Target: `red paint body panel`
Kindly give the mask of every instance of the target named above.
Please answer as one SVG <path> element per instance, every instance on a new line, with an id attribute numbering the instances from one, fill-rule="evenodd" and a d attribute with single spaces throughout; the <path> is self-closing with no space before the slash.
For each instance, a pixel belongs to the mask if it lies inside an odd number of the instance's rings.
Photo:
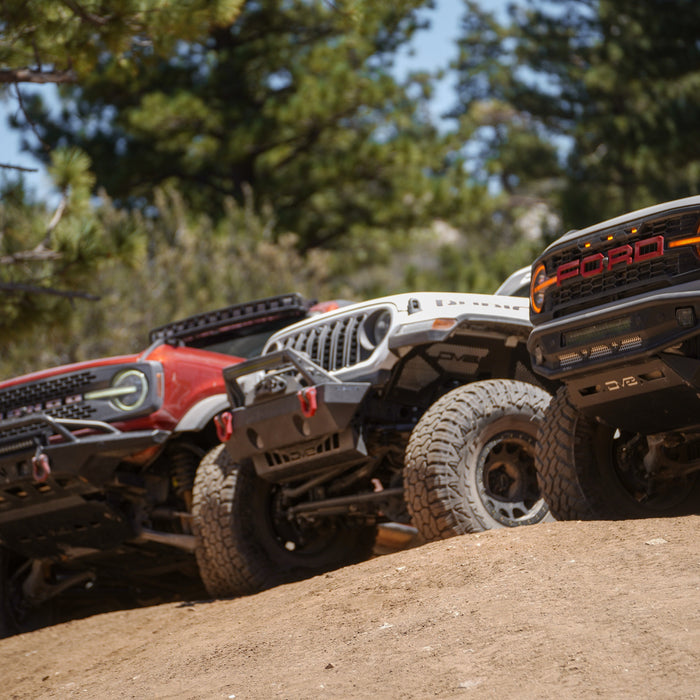
<path id="1" fill-rule="evenodd" d="M 167 344 L 160 344 L 149 348 L 141 354 L 116 356 L 69 364 L 31 373 L 0 382 L 0 389 L 7 388 L 72 372 L 147 360 L 160 363 L 163 368 L 162 394 L 163 404 L 159 410 L 149 415 L 114 424 L 119 430 L 137 430 L 154 428 L 172 430 L 189 409 L 201 400 L 213 395 L 226 393 L 222 372 L 223 368 L 240 362 L 244 359 L 231 356 L 184 346 L 175 347 Z"/>
<path id="2" fill-rule="evenodd" d="M 188 347 L 175 347 L 163 344 L 144 352 L 138 359 L 159 362 L 164 368 L 164 401 L 160 410 L 147 416 L 127 422 L 130 429 L 158 428 L 172 430 L 189 409 L 201 400 L 213 395 L 226 393 L 225 385 L 222 373 L 223 368 L 242 362 L 243 358 L 234 357 L 205 350 L 201 350 Z M 123 430 L 125 424 L 114 424 Z"/>

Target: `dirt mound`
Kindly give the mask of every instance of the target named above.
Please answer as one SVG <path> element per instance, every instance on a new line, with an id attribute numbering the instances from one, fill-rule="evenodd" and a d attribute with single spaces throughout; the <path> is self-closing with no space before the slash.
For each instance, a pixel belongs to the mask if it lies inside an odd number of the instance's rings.
<path id="1" fill-rule="evenodd" d="M 0 641 L 2 697 L 12 698 L 312 698 L 541 697 L 695 698 L 700 687 L 700 549 L 697 538 L 700 515 L 685 518 L 615 522 L 561 522 L 461 537 L 377 557 L 362 564 L 244 598 L 180 603 L 96 615 Z"/>

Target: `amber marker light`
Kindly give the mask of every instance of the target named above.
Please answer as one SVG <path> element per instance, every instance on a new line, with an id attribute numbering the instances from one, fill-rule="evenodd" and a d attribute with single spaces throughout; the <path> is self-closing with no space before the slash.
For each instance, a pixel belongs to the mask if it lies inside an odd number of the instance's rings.
<path id="1" fill-rule="evenodd" d="M 454 319 L 448 318 L 436 318 L 432 324 L 432 330 L 448 330 L 452 328 L 458 322 Z"/>
<path id="2" fill-rule="evenodd" d="M 556 277 L 547 278 L 545 265 L 541 264 L 536 269 L 532 277 L 530 292 L 530 303 L 533 311 L 538 314 L 542 311 L 543 303 L 544 305 L 545 290 L 550 286 L 556 282 Z"/>

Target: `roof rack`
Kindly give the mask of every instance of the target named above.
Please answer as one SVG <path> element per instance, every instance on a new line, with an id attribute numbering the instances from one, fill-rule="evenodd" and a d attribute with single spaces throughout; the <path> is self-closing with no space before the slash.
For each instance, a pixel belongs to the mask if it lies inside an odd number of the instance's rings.
<path id="1" fill-rule="evenodd" d="M 166 342 L 177 341 L 186 343 L 197 339 L 219 334 L 224 334 L 249 325 L 255 321 L 263 319 L 275 320 L 281 318 L 298 316 L 303 318 L 315 302 L 304 299 L 300 294 L 292 293 L 252 301 L 202 313 L 158 327 L 150 331 L 149 336 L 150 344 L 159 340 Z"/>

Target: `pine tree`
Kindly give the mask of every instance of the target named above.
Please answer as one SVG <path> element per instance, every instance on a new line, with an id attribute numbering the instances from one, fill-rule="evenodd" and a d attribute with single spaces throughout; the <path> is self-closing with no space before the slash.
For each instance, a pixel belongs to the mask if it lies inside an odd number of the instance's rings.
<path id="1" fill-rule="evenodd" d="M 80 86 L 62 89 L 65 112 L 57 121 L 40 114 L 40 105 L 32 105 L 31 117 L 40 125 L 43 139 L 54 144 L 68 138 L 92 157 L 97 181 L 119 205 L 137 207 L 152 203 L 154 187 L 174 183 L 195 210 L 222 217 L 227 196 L 243 202 L 245 187 L 252 187 L 258 205 L 272 205 L 281 231 L 296 231 L 302 251 L 317 247 L 340 247 L 357 257 L 389 244 L 382 242 L 392 230 L 396 236 L 430 219 L 438 208 L 443 213 L 450 200 L 443 172 L 445 148 L 424 110 L 431 83 L 426 75 L 415 76 L 402 85 L 391 75 L 392 58 L 422 24 L 418 10 L 431 3 L 421 0 L 404 0 L 388 3 L 311 0 L 261 0 L 246 4 L 236 22 L 179 45 L 177 53 L 165 61 L 144 61 L 129 71 L 120 69 L 118 57 L 107 58 Z"/>
<path id="2" fill-rule="evenodd" d="M 55 325 L 65 318 L 76 299 L 95 299 L 84 287 L 103 259 L 124 253 L 135 245 L 124 232 L 105 231 L 91 201 L 96 180 L 90 170 L 90 158 L 76 146 L 66 147 L 66 142 L 49 144 L 29 115 L 41 102 L 40 94 L 24 95 L 23 84 L 69 84 L 85 80 L 105 56 L 111 56 L 122 72 L 132 73 L 136 64 L 172 55 L 180 41 L 197 36 L 220 24 L 231 25 L 243 0 L 193 0 L 187 3 L 175 3 L 165 0 L 4 0 L 0 7 L 0 96 L 14 101 L 27 130 L 26 144 L 31 142 L 47 163 L 58 193 L 55 209 L 31 200 L 20 176 L 25 169 L 9 163 L 0 163 L 3 178 L 0 187 L 0 328 L 6 341 L 28 329 Z"/>
<path id="3" fill-rule="evenodd" d="M 496 172 L 518 174 L 517 182 L 553 184 L 547 197 L 562 208 L 565 226 L 581 226 L 651 203 L 696 193 L 700 174 L 700 94 L 696 88 L 700 82 L 700 6 L 692 0 L 571 0 L 545 4 L 528 0 L 510 8 L 509 22 L 502 25 L 467 2 L 459 65 L 459 101 L 453 113 L 467 121 L 487 105 L 486 114 L 509 114 L 503 139 L 491 118 L 479 123 L 485 127 L 486 160 Z M 529 153 L 513 135 L 524 125 L 529 136 Z M 545 152 L 547 146 L 558 145 L 563 169 Z"/>

